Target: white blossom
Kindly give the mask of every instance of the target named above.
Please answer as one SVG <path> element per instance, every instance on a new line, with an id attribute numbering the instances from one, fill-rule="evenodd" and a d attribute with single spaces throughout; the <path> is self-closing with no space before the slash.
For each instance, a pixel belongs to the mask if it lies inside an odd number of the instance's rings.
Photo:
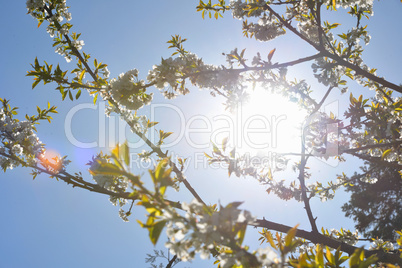
<path id="1" fill-rule="evenodd" d="M 125 106 L 130 110 L 137 110 L 143 106 L 147 105 L 151 102 L 153 97 L 153 93 L 146 94 L 144 89 L 145 83 L 143 80 L 138 80 L 138 69 L 134 69 L 121 74 L 116 80 L 115 78 L 110 81 L 110 92 L 114 100 L 118 103 Z"/>
<path id="2" fill-rule="evenodd" d="M 257 249 L 256 256 L 259 262 L 263 265 L 270 265 L 274 263 L 278 263 L 279 261 L 277 254 L 270 248 L 268 247 L 266 248 L 261 248 Z"/>
<path id="3" fill-rule="evenodd" d="M 369 250 L 375 250 L 384 249 L 388 251 L 390 251 L 394 250 L 394 244 L 388 241 L 384 241 L 383 239 L 375 239 L 372 243 L 369 248 Z"/>
<path id="4" fill-rule="evenodd" d="M 74 40 L 73 42 L 72 40 L 72 44 L 77 50 L 81 50 L 84 45 L 84 41 L 82 40 Z"/>

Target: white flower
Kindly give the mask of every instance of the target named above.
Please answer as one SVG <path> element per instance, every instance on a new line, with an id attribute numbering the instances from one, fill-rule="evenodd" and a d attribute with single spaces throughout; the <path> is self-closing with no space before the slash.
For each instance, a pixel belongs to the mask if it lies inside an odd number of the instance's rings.
<path id="1" fill-rule="evenodd" d="M 72 44 L 77 50 L 81 50 L 84 45 L 84 41 L 82 40 L 74 40 L 73 42 L 72 40 Z"/>
<path id="2" fill-rule="evenodd" d="M 394 250 L 394 246 L 393 243 L 389 242 L 390 241 L 385 241 L 385 242 L 381 239 L 375 239 L 370 246 L 369 250 L 376 250 L 381 249 L 390 250 L 390 251 Z"/>
<path id="3" fill-rule="evenodd" d="M 258 261 L 263 265 L 270 265 L 278 262 L 278 257 L 276 253 L 270 248 L 266 247 L 268 248 L 261 248 L 257 249 L 257 251 L 256 256 Z"/>
<path id="4" fill-rule="evenodd" d="M 145 82 L 142 80 L 138 80 L 138 70 L 133 69 L 119 75 L 118 79 L 112 79 L 110 82 L 110 91 L 114 100 L 118 103 L 125 106 L 127 110 L 139 110 L 142 106 L 147 105 L 152 101 L 153 94 L 145 94 Z"/>
<path id="5" fill-rule="evenodd" d="M 360 177 L 360 181 L 371 184 L 373 184 L 377 183 L 378 179 L 376 178 L 371 177 L 371 175 L 369 174 L 365 174 L 367 175 L 361 178 Z"/>
<path id="6" fill-rule="evenodd" d="M 126 212 L 121 208 L 119 210 L 119 216 L 124 222 L 128 222 L 130 220 L 128 220 Z"/>

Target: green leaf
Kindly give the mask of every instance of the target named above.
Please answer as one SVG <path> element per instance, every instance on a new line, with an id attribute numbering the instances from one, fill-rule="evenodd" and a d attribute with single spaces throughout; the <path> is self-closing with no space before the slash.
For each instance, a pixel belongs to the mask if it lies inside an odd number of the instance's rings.
<path id="1" fill-rule="evenodd" d="M 239 239 L 239 244 L 241 245 L 243 242 L 245 236 L 246 230 L 247 225 L 245 224 L 241 224 L 240 227 L 241 225 L 239 232 L 238 230 L 237 235 Z"/>
<path id="2" fill-rule="evenodd" d="M 285 245 L 286 247 L 290 247 L 295 236 L 297 231 L 297 227 L 300 225 L 296 225 L 296 226 L 292 228 L 288 231 L 286 236 L 285 239 Z"/>
<path id="3" fill-rule="evenodd" d="M 35 78 L 35 80 L 32 85 L 32 89 L 33 89 L 38 85 L 41 80 L 40 78 Z"/>
<path id="4" fill-rule="evenodd" d="M 115 148 L 112 151 L 112 156 L 115 161 L 116 165 L 120 166 L 122 169 L 122 165 L 120 161 L 121 160 L 125 161 L 124 162 L 128 167 L 129 163 L 129 148 L 127 142 L 127 141 L 121 145 L 117 144 Z"/>
<path id="5" fill-rule="evenodd" d="M 213 143 L 212 142 L 213 150 L 213 151 L 215 154 L 222 155 L 222 154 L 218 147 Z"/>
<path id="6" fill-rule="evenodd" d="M 317 268 L 324 268 L 324 259 L 323 250 L 321 246 L 321 245 L 318 244 L 316 248 L 317 253 L 315 257 L 315 261 L 317 265 L 318 264 Z"/>
<path id="7" fill-rule="evenodd" d="M 204 155 L 209 159 L 213 158 L 212 157 L 206 153 L 204 151 Z"/>
<path id="8" fill-rule="evenodd" d="M 79 90 L 78 91 L 76 94 L 75 98 L 78 99 L 80 97 L 81 93 L 81 89 Z"/>
<path id="9" fill-rule="evenodd" d="M 335 260 L 334 255 L 333 255 L 327 245 L 326 247 L 326 251 L 325 256 L 328 262 L 328 264 L 333 265 L 335 264 Z"/>
<path id="10" fill-rule="evenodd" d="M 384 160 L 387 155 L 392 152 L 392 149 L 388 149 L 384 151 L 382 155 L 381 160 Z"/>
<path id="11" fill-rule="evenodd" d="M 149 235 L 150 239 L 153 244 L 153 245 L 157 245 L 156 244 L 163 229 L 167 221 L 163 220 L 162 221 L 156 222 L 153 226 L 149 228 Z"/>
<path id="12" fill-rule="evenodd" d="M 127 167 L 128 166 L 130 162 L 129 147 L 127 141 L 121 145 L 120 150 L 120 158 L 123 159 L 123 160 Z"/>
<path id="13" fill-rule="evenodd" d="M 149 119 L 147 123 L 147 128 L 150 128 L 154 126 L 160 122 L 151 122 Z"/>
<path id="14" fill-rule="evenodd" d="M 83 81 L 82 80 L 85 74 L 86 70 L 85 69 L 83 70 L 82 71 L 79 76 L 79 81 Z"/>
<path id="15" fill-rule="evenodd" d="M 352 93 L 351 92 L 349 99 L 350 99 L 350 103 L 353 104 L 354 104 L 356 99 L 354 98 Z"/>
<path id="16" fill-rule="evenodd" d="M 272 235 L 270 231 L 266 230 L 268 231 L 264 232 L 264 236 L 270 244 L 272 248 L 277 249 L 277 247 L 275 243 Z"/>
<path id="17" fill-rule="evenodd" d="M 332 0 L 332 7 L 335 11 L 336 9 L 336 0 Z"/>
<path id="18" fill-rule="evenodd" d="M 163 140 L 168 137 L 172 134 L 174 133 L 172 132 L 165 132 L 161 130 L 159 132 L 160 139 Z"/>
<path id="19" fill-rule="evenodd" d="M 117 159 L 119 159 L 119 156 L 120 146 L 118 143 L 113 150 L 112 149 L 112 153 L 111 151 L 113 157 Z"/>
<path id="20" fill-rule="evenodd" d="M 64 101 L 67 95 L 68 91 L 64 91 L 60 93 L 62 93 L 62 100 Z"/>
<path id="21" fill-rule="evenodd" d="M 118 176 L 122 175 L 122 172 L 119 167 L 114 164 L 110 163 L 100 163 L 100 167 L 94 171 L 90 171 L 90 173 L 94 175 L 98 174 L 107 175 Z"/>

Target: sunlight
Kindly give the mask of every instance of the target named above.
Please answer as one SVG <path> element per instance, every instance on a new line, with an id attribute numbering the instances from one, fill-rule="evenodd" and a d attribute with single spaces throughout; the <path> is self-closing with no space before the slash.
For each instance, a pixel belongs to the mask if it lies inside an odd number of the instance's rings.
<path id="1" fill-rule="evenodd" d="M 261 88 L 256 88 L 250 95 L 249 101 L 240 108 L 241 117 L 240 119 L 243 123 L 243 129 L 242 144 L 237 144 L 238 148 L 243 152 L 248 152 L 255 155 L 257 154 L 264 155 L 271 152 L 287 153 L 292 152 L 300 152 L 301 144 L 301 127 L 305 118 L 307 113 L 299 108 L 298 105 L 279 95 L 271 93 Z"/>
<path id="2" fill-rule="evenodd" d="M 55 171 L 59 171 L 61 168 L 60 155 L 56 150 L 50 149 L 46 149 L 45 153 L 41 156 L 39 156 L 39 158 L 42 162 L 41 164 L 47 168 Z"/>

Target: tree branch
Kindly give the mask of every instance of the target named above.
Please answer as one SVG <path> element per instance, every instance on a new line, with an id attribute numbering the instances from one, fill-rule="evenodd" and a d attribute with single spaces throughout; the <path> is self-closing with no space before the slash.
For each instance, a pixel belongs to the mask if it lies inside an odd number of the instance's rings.
<path id="1" fill-rule="evenodd" d="M 309 232 L 301 229 L 297 229 L 296 237 L 303 238 L 316 244 L 320 244 L 325 245 L 334 249 L 340 248 L 340 250 L 349 254 L 350 255 L 354 253 L 359 248 L 342 242 L 338 241 L 314 231 Z M 398 254 L 387 253 L 380 250 L 376 250 L 370 251 L 365 249 L 364 252 L 366 257 L 376 254 L 379 259 L 379 261 L 393 264 L 396 263 L 400 265 L 402 264 L 402 260 Z M 250 224 L 250 226 L 259 227 L 268 229 L 284 233 L 288 232 L 292 227 L 285 225 L 280 224 L 270 221 L 263 219 L 257 219 L 254 224 Z"/>
<path id="2" fill-rule="evenodd" d="M 159 157 L 164 158 L 168 158 L 169 160 L 169 165 L 173 168 L 173 172 L 178 176 L 179 180 L 183 182 L 186 187 L 192 194 L 197 200 L 205 205 L 206 204 L 190 184 L 184 177 L 182 172 L 177 168 L 176 164 L 167 157 L 167 154 L 162 152 L 160 148 L 152 143 L 144 134 L 136 130 L 129 121 L 124 118 L 130 127 L 132 131 L 142 139 L 151 149 L 157 153 Z M 96 76 L 82 56 L 80 52 L 73 46 L 71 41 L 68 35 L 63 35 L 69 44 L 70 48 L 71 48 L 74 55 L 78 57 L 78 58 L 84 65 L 87 71 L 95 82 L 99 81 Z M 119 106 L 112 98 L 107 99 L 115 108 L 120 115 L 121 113 Z M 50 17 L 53 16 L 51 9 L 45 5 L 45 9 L 48 13 Z M 56 27 L 60 30 L 62 26 L 56 22 Z M 147 87 L 152 85 L 150 83 Z"/>
<path id="3" fill-rule="evenodd" d="M 347 149 L 341 151 L 341 153 L 348 153 L 350 154 L 364 150 L 366 150 L 376 148 L 380 148 L 389 146 L 400 145 L 402 144 L 402 141 L 394 141 L 396 142 L 384 143 L 368 145 L 362 147 Z"/>
<path id="4" fill-rule="evenodd" d="M 173 257 L 169 262 L 166 267 L 166 268 L 170 268 L 174 266 L 171 265 L 173 265 L 177 258 L 177 255 L 174 255 Z"/>
<path id="5" fill-rule="evenodd" d="M 313 216 L 311 208 L 309 203 L 309 199 L 307 196 L 307 189 L 305 183 L 305 167 L 308 157 L 308 155 L 306 159 L 305 151 L 304 140 L 304 137 L 302 141 L 302 146 L 301 159 L 299 173 L 298 179 L 300 182 L 302 197 L 305 207 L 304 207 L 308 216 L 308 218 L 312 228 L 312 231 L 318 233 L 318 230 L 316 224 L 316 220 Z"/>
<path id="6" fill-rule="evenodd" d="M 386 87 L 394 90 L 402 94 L 402 87 L 388 81 L 369 72 L 364 70 L 360 67 L 349 62 L 337 55 L 331 53 L 324 48 L 326 47 L 321 47 L 306 37 L 302 34 L 295 28 L 291 24 L 286 21 L 276 12 L 267 4 L 265 8 L 270 12 L 288 29 L 293 33 L 303 40 L 309 44 L 325 56 L 332 59 L 336 61 L 338 65 L 342 65 L 348 68 L 353 70 L 358 75 L 360 75 L 378 83 Z"/>

